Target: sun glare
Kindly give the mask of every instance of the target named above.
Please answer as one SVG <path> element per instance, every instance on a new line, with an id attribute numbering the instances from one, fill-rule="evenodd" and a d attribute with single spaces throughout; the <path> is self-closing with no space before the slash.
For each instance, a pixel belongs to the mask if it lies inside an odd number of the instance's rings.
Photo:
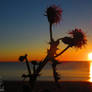
<path id="1" fill-rule="evenodd" d="M 92 52 L 88 54 L 88 60 L 91 60 L 92 62 Z"/>
<path id="2" fill-rule="evenodd" d="M 90 63 L 90 73 L 89 77 L 90 77 L 89 81 L 92 82 L 92 63 Z"/>

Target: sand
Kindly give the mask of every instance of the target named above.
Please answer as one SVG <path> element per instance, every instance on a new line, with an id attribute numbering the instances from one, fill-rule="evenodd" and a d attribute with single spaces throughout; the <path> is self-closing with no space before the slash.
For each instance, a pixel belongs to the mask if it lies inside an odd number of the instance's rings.
<path id="1" fill-rule="evenodd" d="M 33 91 L 34 92 L 92 92 L 92 83 L 88 82 L 71 82 L 73 81 L 60 82 L 60 88 L 58 88 L 54 82 L 46 81 L 38 81 L 35 85 L 35 87 Z M 29 92 L 29 86 L 28 82 L 20 81 L 5 81 L 5 85 L 4 89 L 5 87 L 5 92 Z"/>

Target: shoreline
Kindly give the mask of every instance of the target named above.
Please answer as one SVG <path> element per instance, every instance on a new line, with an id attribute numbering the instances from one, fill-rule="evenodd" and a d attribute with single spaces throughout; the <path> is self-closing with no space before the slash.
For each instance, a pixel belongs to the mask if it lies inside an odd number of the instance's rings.
<path id="1" fill-rule="evenodd" d="M 75 81 L 65 81 L 59 82 L 60 86 L 60 87 L 59 89 L 53 81 L 37 81 L 34 88 L 33 92 L 44 92 L 42 91 L 46 92 L 43 90 L 50 90 L 47 92 L 92 92 L 92 83 L 90 82 Z M 4 89 L 5 87 L 5 92 L 23 92 L 23 88 L 24 86 L 29 87 L 30 87 L 29 83 L 26 81 L 5 81 L 5 83 L 4 81 L 5 85 Z"/>

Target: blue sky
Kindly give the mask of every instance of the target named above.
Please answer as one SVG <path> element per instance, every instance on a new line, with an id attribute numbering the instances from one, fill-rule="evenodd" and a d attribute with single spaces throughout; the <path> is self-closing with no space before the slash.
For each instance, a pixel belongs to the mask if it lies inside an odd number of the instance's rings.
<path id="1" fill-rule="evenodd" d="M 85 52 L 87 51 L 88 52 L 92 51 L 91 45 L 92 46 L 91 42 L 92 38 L 92 0 L 0 0 L 0 41 L 0 60 L 17 60 L 17 58 L 19 55 L 27 53 L 30 54 L 33 59 L 35 58 L 37 59 L 41 58 L 42 59 L 46 53 L 46 49 L 48 48 L 49 36 L 49 26 L 47 18 L 44 15 L 47 7 L 48 7 L 53 4 L 55 4 L 62 8 L 63 10 L 62 20 L 60 24 L 56 25 L 53 26 L 53 31 L 55 39 L 60 37 L 63 36 L 67 35 L 67 33 L 71 30 L 75 28 L 82 28 L 85 33 L 87 33 L 88 39 L 88 48 Z M 39 57 L 39 55 L 41 56 L 42 54 L 42 57 Z M 77 58 L 76 55 L 75 57 Z M 72 57 L 68 58 L 69 59 Z"/>

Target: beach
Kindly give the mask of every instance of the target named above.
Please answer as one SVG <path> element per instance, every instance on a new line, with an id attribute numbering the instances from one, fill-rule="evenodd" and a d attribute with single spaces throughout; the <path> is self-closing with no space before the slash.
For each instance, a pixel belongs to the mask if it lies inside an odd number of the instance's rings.
<path id="1" fill-rule="evenodd" d="M 78 82 L 74 81 L 66 81 L 60 82 L 60 88 L 58 88 L 54 82 L 46 81 L 38 81 L 35 85 L 34 90 L 33 88 L 33 92 L 92 92 L 92 83 L 90 82 L 82 82 L 76 81 Z M 28 92 L 29 85 L 27 81 L 23 82 L 25 81 L 5 81 L 5 85 L 4 89 L 5 87 L 5 92 Z M 27 91 L 24 91 L 25 90 Z"/>

